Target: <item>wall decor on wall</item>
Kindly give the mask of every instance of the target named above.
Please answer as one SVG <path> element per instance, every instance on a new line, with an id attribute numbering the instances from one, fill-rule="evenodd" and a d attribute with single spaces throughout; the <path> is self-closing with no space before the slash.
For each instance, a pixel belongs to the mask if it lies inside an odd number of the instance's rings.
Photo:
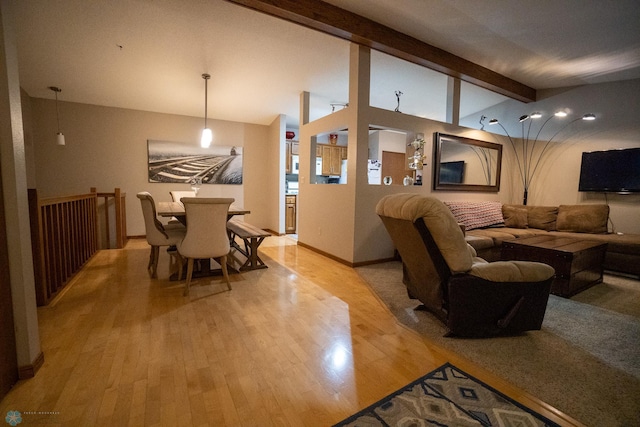
<path id="1" fill-rule="evenodd" d="M 502 155 L 502 145 L 460 136 L 450 135 L 434 132 L 434 163 L 433 170 L 434 174 L 433 185 L 433 190 L 454 191 L 475 191 L 498 192 L 500 188 L 500 178 Z"/>
<path id="2" fill-rule="evenodd" d="M 242 184 L 243 172 L 242 147 L 213 145 L 207 148 L 203 148 L 198 145 L 190 143 L 155 140 L 148 140 L 148 172 L 149 182 L 156 183 L 190 183 L 193 179 L 202 178 L 202 184 Z"/>

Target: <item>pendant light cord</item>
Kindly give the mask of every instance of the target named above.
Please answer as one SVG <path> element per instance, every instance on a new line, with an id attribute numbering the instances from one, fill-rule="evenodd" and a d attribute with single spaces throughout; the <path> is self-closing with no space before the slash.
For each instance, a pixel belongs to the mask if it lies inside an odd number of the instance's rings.
<path id="1" fill-rule="evenodd" d="M 59 116 L 58 97 L 58 91 L 55 91 L 56 106 L 56 110 L 57 124 L 58 133 L 60 133 L 60 125 Z"/>
<path id="2" fill-rule="evenodd" d="M 61 90 L 60 88 L 53 86 L 47 87 L 54 92 L 55 96 L 56 113 L 57 123 L 58 133 L 60 133 L 60 129 L 59 112 L 58 97 L 58 93 L 62 91 Z"/>
<path id="3" fill-rule="evenodd" d="M 202 77 L 205 81 L 205 106 L 204 125 L 205 130 L 207 127 L 208 105 L 208 80 L 211 76 L 208 74 L 202 74 Z"/>

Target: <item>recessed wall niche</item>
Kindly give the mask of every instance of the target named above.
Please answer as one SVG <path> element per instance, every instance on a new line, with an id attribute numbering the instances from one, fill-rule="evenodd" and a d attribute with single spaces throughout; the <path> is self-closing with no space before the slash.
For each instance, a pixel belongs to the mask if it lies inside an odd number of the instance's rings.
<path id="1" fill-rule="evenodd" d="M 373 185 L 420 185 L 422 181 L 422 170 L 413 170 L 409 168 L 409 161 L 408 144 L 414 140 L 416 134 L 413 132 L 400 130 L 386 129 L 372 125 L 369 132 L 368 163 L 368 184 Z M 411 179 L 406 180 L 407 176 Z"/>
<path id="2" fill-rule="evenodd" d="M 344 129 L 318 134 L 312 137 L 312 141 L 315 141 L 315 165 L 311 165 L 316 171 L 312 170 L 312 176 L 315 172 L 315 184 L 347 184 L 348 130 Z M 312 143 L 312 150 L 314 149 Z"/>

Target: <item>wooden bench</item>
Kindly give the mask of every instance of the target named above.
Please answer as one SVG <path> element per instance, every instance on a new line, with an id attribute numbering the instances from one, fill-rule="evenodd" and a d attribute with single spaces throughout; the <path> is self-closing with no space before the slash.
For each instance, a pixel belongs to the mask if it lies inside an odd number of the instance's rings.
<path id="1" fill-rule="evenodd" d="M 241 253 L 246 259 L 238 270 L 250 270 L 262 268 L 267 268 L 267 265 L 261 259 L 258 254 L 258 248 L 264 239 L 272 234 L 245 222 L 234 220 L 229 220 L 227 226 L 231 247 Z M 243 243 L 244 248 L 236 241 L 235 237 L 239 237 Z"/>

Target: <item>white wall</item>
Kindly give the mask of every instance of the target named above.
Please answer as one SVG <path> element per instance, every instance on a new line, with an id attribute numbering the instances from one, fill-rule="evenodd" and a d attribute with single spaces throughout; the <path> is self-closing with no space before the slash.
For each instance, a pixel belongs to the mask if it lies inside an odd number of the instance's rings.
<path id="1" fill-rule="evenodd" d="M 31 105 L 35 159 L 36 183 L 40 197 L 48 197 L 87 193 L 92 186 L 100 192 L 111 192 L 117 186 L 127 193 L 127 231 L 130 236 L 145 235 L 145 228 L 136 192 L 149 191 L 157 202 L 170 200 L 169 190 L 190 190 L 187 184 L 148 183 L 147 164 L 148 160 L 147 139 L 164 140 L 199 144 L 199 136 L 202 126 L 202 118 L 140 111 L 66 102 L 60 102 L 60 127 L 66 138 L 66 146 L 57 146 L 55 141 L 56 125 L 55 101 L 32 97 Z M 245 220 L 259 227 L 277 227 L 272 210 L 277 209 L 277 186 L 273 162 L 275 158 L 269 155 L 272 150 L 277 152 L 278 141 L 272 142 L 273 136 L 267 126 L 215 120 L 209 120 L 214 136 L 214 144 L 243 147 L 243 185 L 203 185 L 199 194 L 205 197 L 232 197 L 252 213 L 245 216 Z"/>
<path id="2" fill-rule="evenodd" d="M 347 168 L 347 184 L 337 185 L 317 184 L 313 183 L 315 175 L 315 149 L 311 149 L 311 137 L 329 131 L 340 129 L 349 128 L 349 121 L 352 110 L 347 108 L 308 124 L 300 127 L 299 152 L 300 159 L 299 192 L 297 199 L 298 218 L 297 229 L 299 242 L 335 256 L 341 259 L 350 260 L 353 254 L 353 207 L 355 203 L 355 162 L 350 159 L 355 156 L 352 141 L 352 132 L 349 133 Z"/>
<path id="3" fill-rule="evenodd" d="M 278 115 L 274 120 L 269 127 L 268 149 L 263 158 L 265 163 L 269 165 L 264 178 L 263 185 L 247 187 L 247 192 L 256 193 L 255 198 L 262 201 L 259 205 L 266 206 L 265 210 L 269 217 L 265 219 L 265 224 L 264 228 L 281 234 L 286 233 L 284 213 L 285 197 L 286 142 L 284 137 L 286 130 L 286 115 Z M 270 191 L 263 191 L 266 187 Z"/>
<path id="4" fill-rule="evenodd" d="M 374 157 L 369 157 L 373 159 L 381 160 L 383 151 L 401 153 L 407 153 L 407 137 L 406 133 L 393 131 L 388 131 L 387 130 L 375 132 L 379 134 L 377 141 L 377 152 Z"/>

